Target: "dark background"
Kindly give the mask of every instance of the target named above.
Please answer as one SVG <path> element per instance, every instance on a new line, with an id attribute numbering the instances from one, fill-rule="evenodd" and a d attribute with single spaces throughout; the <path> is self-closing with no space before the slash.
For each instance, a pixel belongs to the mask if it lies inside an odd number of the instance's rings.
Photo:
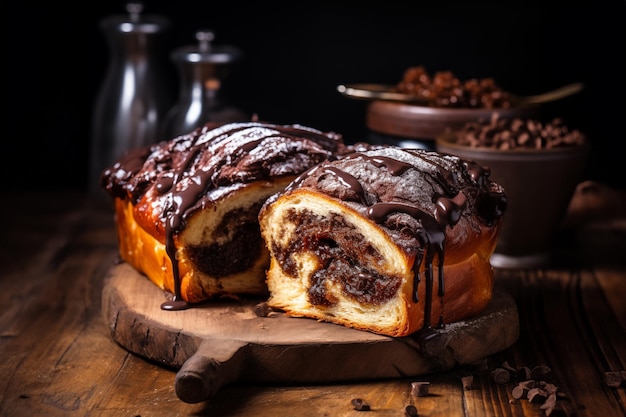
<path id="1" fill-rule="evenodd" d="M 342 133 L 348 142 L 366 140 L 365 102 L 345 98 L 335 90 L 338 83 L 396 83 L 408 66 L 423 65 L 430 73 L 449 69 L 460 79 L 492 77 L 502 88 L 520 95 L 541 93 L 579 80 L 585 84 L 584 92 L 545 107 L 545 117 L 562 116 L 570 126 L 586 133 L 593 144 L 586 177 L 620 187 L 626 187 L 621 149 L 624 138 L 624 1 L 558 5 L 536 2 L 493 4 L 442 1 L 429 6 L 421 2 L 394 2 L 294 2 L 280 7 L 269 2 L 230 2 L 146 0 L 145 13 L 166 16 L 171 22 L 165 54 L 179 46 L 195 44 L 195 31 L 207 28 L 216 32 L 215 45 L 233 45 L 244 51 L 244 60 L 233 66 L 224 86 L 225 98 L 249 114 L 256 113 L 262 120 L 279 123 L 298 123 Z M 13 191 L 40 189 L 85 189 L 92 106 L 109 61 L 108 48 L 98 24 L 103 17 L 125 13 L 125 1 L 90 1 L 79 7 L 53 2 L 39 7 L 18 0 L 2 1 L 5 117 L 2 142 L 4 188 Z M 171 86 L 176 90 L 179 79 L 169 59 L 165 65 L 171 65 Z"/>

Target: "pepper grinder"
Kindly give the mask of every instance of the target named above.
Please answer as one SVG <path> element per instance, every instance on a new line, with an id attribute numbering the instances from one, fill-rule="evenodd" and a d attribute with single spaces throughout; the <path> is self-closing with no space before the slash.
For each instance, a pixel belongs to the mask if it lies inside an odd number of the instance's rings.
<path id="1" fill-rule="evenodd" d="M 159 15 L 142 15 L 143 4 L 139 2 L 131 2 L 126 5 L 127 15 L 116 15 L 105 18 L 100 22 L 100 28 L 105 36 L 110 52 L 110 59 L 107 71 L 95 103 L 92 124 L 90 159 L 89 188 L 92 193 L 100 189 L 100 176 L 103 170 L 121 157 L 125 151 L 158 142 L 164 138 L 159 136 L 165 115 L 174 101 L 173 89 L 168 83 L 168 76 L 165 65 L 169 65 L 164 46 L 164 34 L 169 28 L 169 20 Z"/>
<path id="2" fill-rule="evenodd" d="M 222 82 L 227 77 L 230 65 L 240 60 L 242 55 L 240 50 L 231 46 L 215 46 L 211 44 L 215 36 L 212 30 L 200 30 L 196 32 L 197 45 L 183 46 L 173 51 L 171 57 L 180 75 L 180 88 L 178 102 L 171 108 L 166 117 L 164 131 L 164 136 L 171 138 L 188 133 L 209 122 L 224 123 L 250 120 L 242 110 L 225 103 L 221 95 Z"/>

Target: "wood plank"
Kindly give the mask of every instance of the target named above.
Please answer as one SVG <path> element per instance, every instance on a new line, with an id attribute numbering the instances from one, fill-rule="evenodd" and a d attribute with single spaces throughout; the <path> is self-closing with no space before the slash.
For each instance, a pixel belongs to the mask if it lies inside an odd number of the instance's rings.
<path id="1" fill-rule="evenodd" d="M 623 270 L 616 266 L 600 267 L 594 268 L 595 276 L 597 285 L 601 288 L 607 304 L 607 307 L 612 311 L 614 318 L 619 324 L 622 330 L 621 334 L 626 334 L 626 301 L 625 303 L 626 282 Z"/>

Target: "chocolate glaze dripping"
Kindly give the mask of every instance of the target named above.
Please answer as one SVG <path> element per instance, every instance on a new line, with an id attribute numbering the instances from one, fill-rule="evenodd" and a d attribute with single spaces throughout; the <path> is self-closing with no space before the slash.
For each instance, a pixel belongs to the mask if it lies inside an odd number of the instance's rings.
<path id="1" fill-rule="evenodd" d="M 163 193 L 172 192 L 172 197 L 169 202 L 169 207 L 165 209 L 167 214 L 166 225 L 166 252 L 171 262 L 174 282 L 174 299 L 161 304 L 161 309 L 174 311 L 188 309 L 191 305 L 183 300 L 181 290 L 181 281 L 179 267 L 176 257 L 176 249 L 174 241 L 174 236 L 175 232 L 182 229 L 184 225 L 184 215 L 194 199 L 197 199 L 206 187 L 206 183 L 203 187 L 197 183 L 192 183 L 177 195 L 172 190 L 181 180 L 184 173 L 188 171 L 193 162 L 197 157 L 199 153 L 199 149 L 193 149 L 187 156 L 184 162 L 179 169 L 174 171 L 173 177 L 165 183 L 162 182 L 158 184 L 162 186 L 159 191 Z M 210 176 L 213 170 L 209 170 L 206 174 L 202 175 L 203 180 L 200 184 L 205 182 Z"/>
<path id="2" fill-rule="evenodd" d="M 433 275 L 433 262 L 436 253 L 439 261 L 438 267 L 439 289 L 438 295 L 443 298 L 444 292 L 444 284 L 443 269 L 445 236 L 444 229 L 446 224 L 441 224 L 431 215 L 422 211 L 418 207 L 402 203 L 376 203 L 368 209 L 368 216 L 378 223 L 382 223 L 391 213 L 398 212 L 405 213 L 420 221 L 422 228 L 418 233 L 418 240 L 423 248 L 427 249 L 423 252 L 419 252 L 413 267 L 414 273 L 414 282 L 413 301 L 418 302 L 419 269 L 423 261 L 425 261 L 426 295 L 424 316 L 424 327 L 430 327 L 430 318 L 432 309 Z"/>
<path id="3" fill-rule="evenodd" d="M 194 211 L 192 209 L 206 192 L 215 187 L 212 179 L 217 169 L 214 167 L 205 171 L 201 170 L 195 181 L 191 181 L 188 186 L 184 188 L 178 193 L 173 193 L 173 197 L 171 201 L 171 206 L 166 224 L 166 249 L 168 256 L 172 262 L 175 292 L 173 301 L 166 301 L 160 307 L 165 310 L 179 310 L 189 308 L 190 304 L 182 300 L 181 287 L 181 281 L 179 269 L 175 251 L 174 234 L 184 228 L 186 219 L 190 213 Z M 192 152 L 190 152 L 186 162 L 181 169 L 176 172 L 172 184 L 172 188 L 176 185 L 186 172 L 190 172 L 191 163 L 195 160 L 200 150 L 196 149 Z M 264 138 L 245 143 L 238 147 L 232 154 L 236 155 L 241 151 L 248 152 L 265 139 Z"/>
<path id="4" fill-rule="evenodd" d="M 325 173 L 329 173 L 334 175 L 338 178 L 339 182 L 347 186 L 355 192 L 363 205 L 368 205 L 365 192 L 361 184 L 358 179 L 351 175 L 339 169 L 334 167 L 325 166 L 321 169 L 323 169 Z"/>
<path id="5" fill-rule="evenodd" d="M 385 166 L 386 168 L 392 175 L 397 176 L 402 175 L 407 169 L 414 168 L 412 164 L 392 158 L 383 156 L 374 156 L 360 155 L 363 159 L 369 161 L 377 167 Z"/>

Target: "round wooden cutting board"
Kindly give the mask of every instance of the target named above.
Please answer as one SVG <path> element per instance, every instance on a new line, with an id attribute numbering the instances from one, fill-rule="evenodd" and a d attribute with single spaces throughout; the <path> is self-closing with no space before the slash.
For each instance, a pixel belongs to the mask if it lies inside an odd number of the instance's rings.
<path id="1" fill-rule="evenodd" d="M 112 267 L 103 287 L 102 311 L 113 339 L 126 349 L 141 356 L 178 369 L 175 381 L 176 393 L 182 401 L 193 403 L 210 399 L 221 386 L 236 381 L 259 381 L 293 383 L 335 382 L 410 377 L 451 369 L 458 365 L 470 364 L 509 347 L 518 339 L 519 322 L 516 304 L 510 295 L 496 287 L 492 302 L 482 314 L 474 318 L 451 324 L 437 330 L 438 336 L 420 344 L 415 337 L 392 338 L 312 319 L 287 317 L 281 313 L 272 313 L 266 317 L 258 317 L 254 311 L 255 305 L 264 300 L 226 300 L 207 303 L 182 311 L 166 311 L 159 307 L 166 298 L 166 294 L 125 262 Z"/>

